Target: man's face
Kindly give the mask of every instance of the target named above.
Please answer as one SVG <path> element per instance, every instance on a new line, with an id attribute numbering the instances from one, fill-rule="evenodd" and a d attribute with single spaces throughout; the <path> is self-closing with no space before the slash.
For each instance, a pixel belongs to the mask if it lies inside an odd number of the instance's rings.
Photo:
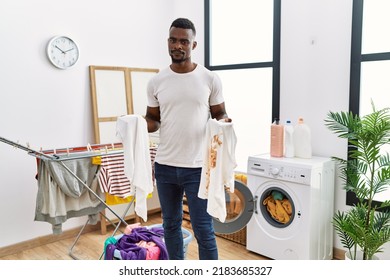
<path id="1" fill-rule="evenodd" d="M 192 50 L 196 47 L 196 41 L 194 41 L 194 35 L 191 29 L 187 29 L 172 27 L 170 30 L 170 35 L 168 39 L 168 43 L 169 53 L 172 59 L 172 63 L 181 63 L 191 58 L 191 54 Z"/>

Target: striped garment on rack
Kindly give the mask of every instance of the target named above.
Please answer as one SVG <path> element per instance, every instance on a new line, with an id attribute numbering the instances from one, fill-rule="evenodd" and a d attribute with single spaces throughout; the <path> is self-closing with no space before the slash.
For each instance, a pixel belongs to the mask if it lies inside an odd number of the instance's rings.
<path id="1" fill-rule="evenodd" d="M 123 154 L 118 154 L 114 155 L 105 155 L 101 156 L 101 160 L 99 176 L 98 178 L 101 191 L 113 195 L 124 198 L 130 196 L 134 194 L 134 190 L 131 189 L 131 185 L 129 180 L 124 173 L 124 158 Z"/>
<path id="2" fill-rule="evenodd" d="M 98 178 L 100 187 L 102 192 L 108 193 L 112 195 L 124 198 L 134 195 L 134 190 L 131 186 L 131 184 L 124 172 L 124 154 L 114 154 L 112 155 L 102 155 L 101 160 L 100 169 Z M 155 156 L 157 147 L 151 147 L 150 149 L 152 169 L 153 170 Z M 153 178 L 154 181 L 154 175 Z"/>

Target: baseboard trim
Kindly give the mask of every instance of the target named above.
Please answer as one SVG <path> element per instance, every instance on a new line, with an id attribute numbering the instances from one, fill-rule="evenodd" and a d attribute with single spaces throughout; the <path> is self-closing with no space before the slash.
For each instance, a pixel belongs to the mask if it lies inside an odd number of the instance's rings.
<path id="1" fill-rule="evenodd" d="M 76 228 L 68 230 L 63 231 L 61 234 L 55 235 L 54 234 L 50 235 L 42 236 L 29 240 L 14 244 L 0 248 L 0 257 L 5 257 L 3 256 L 11 255 L 30 249 L 40 246 L 52 243 L 58 241 L 74 237 L 80 232 L 82 226 Z M 100 229 L 100 222 L 94 225 L 87 225 L 84 229 L 83 233 L 95 231 Z"/>

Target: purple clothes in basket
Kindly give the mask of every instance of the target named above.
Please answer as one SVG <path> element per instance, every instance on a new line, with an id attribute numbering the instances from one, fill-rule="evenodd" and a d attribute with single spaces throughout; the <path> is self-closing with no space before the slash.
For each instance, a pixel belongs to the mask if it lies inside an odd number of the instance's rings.
<path id="1" fill-rule="evenodd" d="M 114 259 L 114 251 L 117 250 L 120 252 L 121 258 L 123 260 L 145 260 L 147 253 L 147 249 L 143 247 L 138 246 L 137 243 L 141 241 L 154 242 L 160 249 L 160 253 L 159 260 L 168 260 L 168 255 L 166 246 L 162 239 L 163 235 L 163 228 L 159 227 L 152 228 L 141 227 L 137 228 L 134 228 L 130 234 L 125 234 L 118 239 L 117 243 L 113 244 L 107 244 L 105 251 L 105 260 L 110 260 Z"/>

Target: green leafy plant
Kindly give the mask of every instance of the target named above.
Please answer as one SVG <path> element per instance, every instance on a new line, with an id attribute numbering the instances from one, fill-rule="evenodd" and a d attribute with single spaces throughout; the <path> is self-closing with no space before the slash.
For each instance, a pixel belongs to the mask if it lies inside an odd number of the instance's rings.
<path id="1" fill-rule="evenodd" d="M 356 195 L 357 201 L 348 211 L 337 211 L 333 218 L 333 224 L 342 244 L 348 251 L 352 259 L 356 259 L 356 252 L 360 249 L 363 253 L 363 260 L 370 259 L 377 253 L 383 252 L 383 245 L 390 241 L 390 200 L 379 203 L 373 203 L 377 194 L 387 190 L 390 186 L 390 154 L 384 150 L 390 146 L 390 108 L 376 110 L 372 102 L 372 112 L 361 117 L 350 112 L 329 112 L 325 120 L 325 125 L 340 138 L 348 139 L 348 159 L 333 157 L 340 168 L 340 177 L 344 183 L 343 187 L 347 191 L 352 192 Z"/>

